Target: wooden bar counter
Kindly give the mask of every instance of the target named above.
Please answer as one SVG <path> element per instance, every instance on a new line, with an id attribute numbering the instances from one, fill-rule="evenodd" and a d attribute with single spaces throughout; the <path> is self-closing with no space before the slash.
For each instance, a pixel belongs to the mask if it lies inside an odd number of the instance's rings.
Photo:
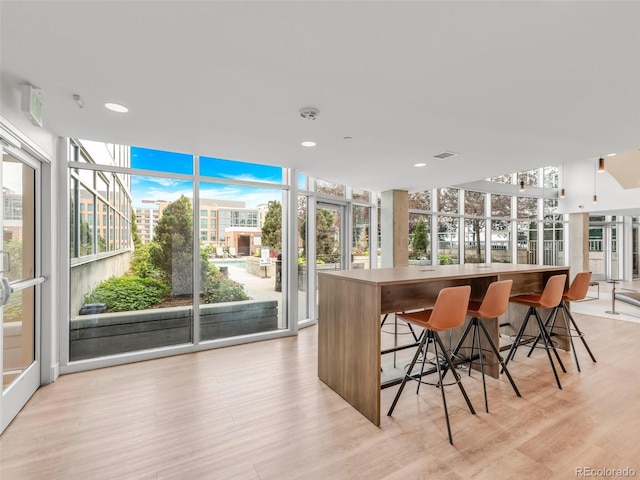
<path id="1" fill-rule="evenodd" d="M 569 274 L 569 267 L 501 264 L 467 264 L 461 265 L 419 266 L 373 269 L 364 269 L 318 273 L 318 377 L 376 425 L 380 425 L 380 397 L 381 337 L 380 328 L 381 314 L 432 307 L 441 288 L 462 285 L 472 285 L 471 300 L 482 300 L 488 286 L 492 281 L 513 279 L 512 295 L 542 290 L 548 278 L 558 274 Z M 514 334 L 524 318 L 527 309 L 511 304 L 509 310 L 501 322 L 510 324 L 505 333 Z M 499 346 L 499 324 L 497 320 L 487 325 Z M 531 333 L 536 334 L 536 323 L 530 321 Z M 560 344 L 561 348 L 568 349 L 568 345 Z"/>

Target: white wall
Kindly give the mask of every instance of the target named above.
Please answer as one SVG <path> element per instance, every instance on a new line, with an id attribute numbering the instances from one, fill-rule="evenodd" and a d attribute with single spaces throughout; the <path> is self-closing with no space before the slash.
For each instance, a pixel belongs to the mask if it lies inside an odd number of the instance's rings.
<path id="1" fill-rule="evenodd" d="M 560 213 L 579 213 L 633 215 L 640 215 L 640 188 L 624 190 L 616 180 L 608 172 L 595 173 L 597 158 L 587 161 L 564 164 L 564 178 L 560 184 L 565 187 L 566 198 L 557 200 Z M 597 193 L 598 203 L 594 204 L 592 200 L 595 191 Z M 596 187 L 594 191 L 594 176 Z"/>

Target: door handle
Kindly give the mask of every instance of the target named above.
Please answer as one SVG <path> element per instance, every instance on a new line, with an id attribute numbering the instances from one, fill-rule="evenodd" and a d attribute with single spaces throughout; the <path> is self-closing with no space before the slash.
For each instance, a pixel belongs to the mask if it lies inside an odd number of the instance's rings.
<path id="1" fill-rule="evenodd" d="M 0 270 L 0 273 L 5 272 L 10 272 L 11 270 L 11 255 L 10 251 L 4 251 L 0 250 L 0 251 L 2 254 L 7 256 L 7 268 Z"/>
<path id="2" fill-rule="evenodd" d="M 10 296 L 12 292 L 12 288 L 9 281 L 6 277 L 0 277 L 0 301 L 3 306 L 7 304 L 9 300 Z"/>

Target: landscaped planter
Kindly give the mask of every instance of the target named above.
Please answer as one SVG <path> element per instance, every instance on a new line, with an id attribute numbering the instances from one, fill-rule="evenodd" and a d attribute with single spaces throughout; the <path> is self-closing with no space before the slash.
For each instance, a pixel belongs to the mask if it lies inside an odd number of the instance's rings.
<path id="1" fill-rule="evenodd" d="M 179 307 L 87 315 L 72 318 L 70 328 L 70 360 L 73 361 L 166 346 L 192 343 L 192 307 Z M 201 305 L 200 310 L 200 331 L 202 340 L 211 340 L 274 330 L 278 328 L 277 300 L 260 301 L 256 300 Z"/>
<path id="2" fill-rule="evenodd" d="M 249 256 L 251 257 L 245 257 L 245 271 L 250 274 L 254 275 L 258 277 L 275 277 L 276 271 L 276 259 L 274 258 L 271 259 L 272 264 L 265 266 L 261 266 L 259 257 Z"/>

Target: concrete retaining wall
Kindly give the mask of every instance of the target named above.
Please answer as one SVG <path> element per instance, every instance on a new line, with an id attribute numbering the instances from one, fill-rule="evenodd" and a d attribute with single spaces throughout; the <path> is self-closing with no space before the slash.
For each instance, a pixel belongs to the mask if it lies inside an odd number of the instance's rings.
<path id="1" fill-rule="evenodd" d="M 131 257 L 131 251 L 127 250 L 115 253 L 101 254 L 101 256 L 88 261 L 71 265 L 70 282 L 71 287 L 70 294 L 70 309 L 71 315 L 77 315 L 84 302 L 84 295 L 88 294 L 101 282 L 113 276 L 118 277 L 124 274 L 129 269 Z"/>
<path id="2" fill-rule="evenodd" d="M 147 349 L 192 342 L 192 307 L 173 307 L 168 308 L 78 316 L 71 319 L 70 334 L 70 360 L 74 361 Z M 203 305 L 200 309 L 201 340 L 211 340 L 274 330 L 278 328 L 277 300 L 267 301 L 249 300 L 245 301 Z"/>

